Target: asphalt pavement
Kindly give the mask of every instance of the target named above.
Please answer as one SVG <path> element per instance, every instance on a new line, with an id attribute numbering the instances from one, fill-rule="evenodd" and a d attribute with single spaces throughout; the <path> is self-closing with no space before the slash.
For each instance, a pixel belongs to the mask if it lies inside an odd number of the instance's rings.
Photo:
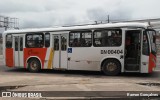
<path id="1" fill-rule="evenodd" d="M 160 90 L 160 79 L 159 81 L 160 75 L 160 67 L 158 66 L 155 71 L 151 74 L 130 73 L 123 73 L 117 76 L 105 76 L 103 73 L 94 71 L 67 71 L 47 70 L 43 70 L 39 73 L 32 73 L 28 72 L 28 70 L 20 68 L 9 68 L 3 65 L 2 61 L 0 61 L 0 90 L 3 91 L 40 91 L 38 92 L 46 91 L 47 95 L 53 95 L 53 93 L 51 92 L 47 93 L 47 91 L 56 91 L 60 91 L 59 95 L 62 91 L 72 91 L 74 92 L 71 93 L 76 95 L 74 91 L 86 91 L 93 92 L 91 94 L 86 92 L 85 95 L 87 94 L 91 95 L 95 95 L 99 94 L 101 96 L 105 95 L 104 94 L 104 93 L 101 94 L 91 91 L 114 91 L 115 93 L 109 95 L 113 96 L 113 94 L 118 96 L 120 95 L 127 96 L 124 93 L 119 91 L 127 91 L 125 92 L 131 91 L 149 91 L 154 92 L 155 90 L 158 94 Z M 19 100 L 24 99 L 28 100 L 28 98 L 15 98 L 11 98 L 11 100 Z M 57 99 L 54 97 L 43 97 L 43 99 Z M 65 97 L 59 98 L 59 96 L 58 99 L 65 99 L 67 98 Z M 71 99 L 77 99 L 74 95 Z M 78 99 L 84 99 L 84 97 L 78 97 Z M 70 92 L 64 93 L 61 94 L 69 94 Z M 2 99 L 6 100 L 8 99 L 4 98 Z M 68 96 L 67 99 L 69 99 Z M 91 97 L 88 98 L 91 99 Z"/>

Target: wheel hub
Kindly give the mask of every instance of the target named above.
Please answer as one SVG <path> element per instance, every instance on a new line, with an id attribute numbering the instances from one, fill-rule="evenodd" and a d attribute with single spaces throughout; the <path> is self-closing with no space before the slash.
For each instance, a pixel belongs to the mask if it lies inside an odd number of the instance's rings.
<path id="1" fill-rule="evenodd" d="M 36 70 L 37 68 L 37 63 L 33 61 L 31 64 L 31 66 L 32 70 Z"/>
<path id="2" fill-rule="evenodd" d="M 116 64 L 112 63 L 108 63 L 107 68 L 108 71 L 112 71 L 116 70 L 117 67 Z"/>

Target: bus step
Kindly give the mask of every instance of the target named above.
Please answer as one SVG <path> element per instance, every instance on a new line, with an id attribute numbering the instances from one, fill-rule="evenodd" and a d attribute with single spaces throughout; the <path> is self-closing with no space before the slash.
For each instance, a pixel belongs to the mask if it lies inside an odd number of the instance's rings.
<path id="1" fill-rule="evenodd" d="M 130 70 L 128 71 L 132 70 L 130 71 L 135 71 L 139 70 L 139 64 L 126 64 L 125 66 L 125 70 Z"/>

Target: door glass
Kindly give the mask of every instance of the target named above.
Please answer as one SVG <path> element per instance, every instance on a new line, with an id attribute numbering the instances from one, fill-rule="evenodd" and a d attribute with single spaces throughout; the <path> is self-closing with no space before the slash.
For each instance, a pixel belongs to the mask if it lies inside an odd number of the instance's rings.
<path id="1" fill-rule="evenodd" d="M 20 51 L 23 51 L 23 37 L 20 37 Z"/>
<path id="2" fill-rule="evenodd" d="M 18 51 L 18 37 L 15 37 L 15 51 Z"/>
<path id="3" fill-rule="evenodd" d="M 59 50 L 59 36 L 54 36 L 54 50 L 57 51 Z"/>
<path id="4" fill-rule="evenodd" d="M 61 49 L 62 51 L 66 51 L 67 43 L 67 37 L 65 36 L 61 36 Z"/>
<path id="5" fill-rule="evenodd" d="M 147 31 L 147 35 L 148 33 L 150 37 L 151 46 L 152 48 L 151 47 L 152 52 L 155 52 L 156 54 L 156 35 L 155 31 Z"/>
<path id="6" fill-rule="evenodd" d="M 145 55 L 149 55 L 149 44 L 148 40 L 147 35 L 145 32 L 143 35 L 143 44 L 142 53 Z"/>

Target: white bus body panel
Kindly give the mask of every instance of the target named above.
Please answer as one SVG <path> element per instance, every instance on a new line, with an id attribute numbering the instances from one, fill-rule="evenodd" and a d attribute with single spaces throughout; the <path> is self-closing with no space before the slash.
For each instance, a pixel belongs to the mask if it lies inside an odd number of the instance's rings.
<path id="1" fill-rule="evenodd" d="M 82 48 L 72 48 L 72 53 L 68 53 L 68 58 L 70 58 L 69 65 L 69 70 L 84 70 L 99 71 L 101 70 L 101 62 L 106 59 L 109 58 L 114 58 L 118 60 L 119 60 L 119 61 L 123 67 L 124 63 L 124 59 L 120 59 L 120 56 L 124 54 L 114 54 L 115 55 L 109 54 L 101 54 L 101 50 L 124 50 L 122 45 L 121 47 L 120 47 L 92 47 L 84 48 L 86 47 Z M 122 52 L 124 53 L 124 51 Z"/>
<path id="2" fill-rule="evenodd" d="M 94 71 L 100 70 L 100 65 L 99 67 L 101 57 L 99 56 L 100 54 L 100 50 L 96 49 L 98 48 L 86 47 L 88 48 L 82 47 L 84 48 L 72 48 L 72 53 L 68 53 L 68 58 L 70 58 L 69 65 L 68 69 L 71 70 L 96 70 Z"/>
<path id="3" fill-rule="evenodd" d="M 141 55 L 141 62 L 140 69 L 141 67 L 140 72 L 141 73 L 148 73 L 149 68 L 148 70 L 149 64 L 149 56 L 143 55 Z"/>

